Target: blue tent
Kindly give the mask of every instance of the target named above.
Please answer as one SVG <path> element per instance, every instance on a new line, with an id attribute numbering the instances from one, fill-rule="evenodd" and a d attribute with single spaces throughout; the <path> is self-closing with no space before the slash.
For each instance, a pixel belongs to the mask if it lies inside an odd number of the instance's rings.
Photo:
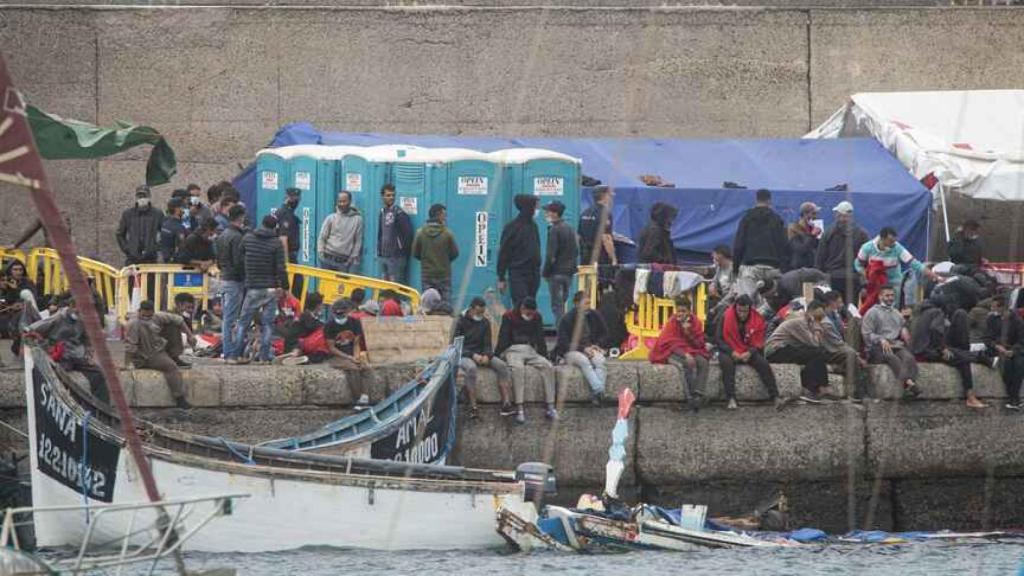
<path id="1" fill-rule="evenodd" d="M 820 205 L 826 225 L 832 222 L 831 208 L 844 199 L 854 203 L 857 221 L 873 236 L 882 226 L 894 226 L 906 248 L 922 259 L 927 257 L 931 195 L 888 151 L 872 139 L 801 140 L 723 140 L 451 137 L 447 136 L 321 132 L 306 122 L 281 127 L 269 147 L 299 144 L 348 145 L 367 146 L 398 143 L 428 147 L 465 147 L 486 152 L 513 147 L 534 147 L 554 150 L 583 159 L 583 173 L 615 187 L 615 232 L 636 239 L 648 221 L 650 205 L 661 200 L 680 209 L 671 234 L 676 248 L 686 260 L 705 259 L 717 244 L 730 245 L 742 213 L 753 204 L 755 189 L 771 189 L 775 208 L 787 222 L 795 221 L 800 203 L 810 201 Z M 254 171 L 252 165 L 236 178 L 235 183 L 247 205 L 254 205 L 255 189 Z M 656 175 L 673 187 L 648 187 L 638 179 L 645 174 Z M 591 204 L 589 194 L 584 194 L 583 206 Z M 745 188 L 727 187 L 726 181 Z"/>

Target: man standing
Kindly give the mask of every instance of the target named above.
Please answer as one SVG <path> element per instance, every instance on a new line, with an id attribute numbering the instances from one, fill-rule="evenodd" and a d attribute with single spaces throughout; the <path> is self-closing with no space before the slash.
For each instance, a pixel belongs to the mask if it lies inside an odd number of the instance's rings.
<path id="1" fill-rule="evenodd" d="M 657 364 L 670 364 L 678 368 L 682 376 L 684 400 L 693 412 L 698 410 L 706 392 L 706 385 L 709 368 L 709 354 L 706 348 L 703 324 L 692 311 L 692 303 L 688 296 L 682 295 L 675 298 L 675 311 L 672 317 L 666 322 L 649 354 L 649 362 Z"/>
<path id="2" fill-rule="evenodd" d="M 453 234 L 446 227 L 446 210 L 443 204 L 435 204 L 429 208 L 427 223 L 418 231 L 412 244 L 412 256 L 421 262 L 421 282 L 423 291 L 433 288 L 439 293 L 443 302 L 450 305 L 451 285 L 451 262 L 457 258 L 459 253 Z"/>
<path id="3" fill-rule="evenodd" d="M 813 268 L 815 263 L 815 254 L 823 231 L 814 223 L 818 216 L 819 207 L 812 202 L 805 202 L 800 205 L 800 212 L 799 219 L 787 228 L 788 246 L 790 257 L 788 269 Z"/>
<path id="4" fill-rule="evenodd" d="M 540 269 L 541 263 L 539 230 L 533 219 L 538 202 L 537 196 L 519 194 L 514 197 L 514 204 L 519 212 L 516 218 L 506 224 L 502 230 L 497 265 L 498 286 L 499 292 L 504 292 L 506 288 L 505 278 L 508 277 L 508 285 L 514 308 L 525 298 L 534 299 L 540 282 Z"/>
<path id="5" fill-rule="evenodd" d="M 546 417 L 550 420 L 558 420 L 558 413 L 555 407 L 556 401 L 556 383 L 554 367 L 547 357 L 547 348 L 543 332 L 543 326 L 541 318 L 537 311 L 536 301 L 531 297 L 526 297 L 517 306 L 503 314 L 495 354 L 503 357 L 516 376 L 512 381 L 516 407 L 516 424 L 525 424 L 524 397 L 526 378 L 525 368 L 530 367 L 535 368 L 543 378 L 546 404 Z"/>
<path id="6" fill-rule="evenodd" d="M 459 364 L 459 369 L 464 375 L 465 385 L 470 401 L 470 418 L 475 419 L 477 414 L 476 389 L 478 367 L 488 367 L 495 371 L 497 378 L 497 383 L 502 402 L 500 412 L 502 416 L 516 415 L 516 409 L 512 407 L 510 388 L 510 374 L 508 366 L 502 359 L 495 356 L 492 344 L 491 324 L 485 316 L 486 302 L 478 296 L 473 298 L 465 313 L 457 319 L 452 339 L 463 336 L 462 353 Z"/>
<path id="7" fill-rule="evenodd" d="M 179 198 L 172 198 L 167 205 L 167 217 L 163 219 L 159 233 L 159 241 L 161 262 L 167 264 L 178 262 L 178 254 L 183 246 L 187 234 L 187 230 L 182 221 L 185 206 Z"/>
<path id="8" fill-rule="evenodd" d="M 894 228 L 888 227 L 883 227 L 876 238 L 865 243 L 860 247 L 854 266 L 856 271 L 866 277 L 871 267 L 877 267 L 883 269 L 886 277 L 886 285 L 892 286 L 895 292 L 897 305 L 901 304 L 902 266 L 906 266 L 919 274 L 923 274 L 934 281 L 939 280 L 937 276 L 897 241 L 897 234 Z"/>
<path id="9" fill-rule="evenodd" d="M 236 340 L 244 350 L 247 330 L 259 310 L 261 335 L 257 363 L 269 364 L 274 358 L 271 346 L 274 323 L 277 312 L 277 301 L 289 286 L 283 246 L 277 234 L 277 220 L 268 214 L 263 220 L 260 229 L 245 235 L 242 242 L 245 274 L 245 286 L 246 292 L 236 333 Z"/>
<path id="10" fill-rule="evenodd" d="M 151 206 L 151 200 L 149 188 L 145 186 L 136 187 L 135 198 L 135 206 L 127 209 L 122 213 L 116 234 L 119 246 L 126 258 L 125 265 L 156 263 L 158 259 L 159 235 L 161 224 L 164 218 L 161 211 Z"/>
<path id="11" fill-rule="evenodd" d="M 553 356 L 564 360 L 566 365 L 578 367 L 590 388 L 592 403 L 600 407 L 605 393 L 607 376 L 605 364 L 605 353 L 599 344 L 607 336 L 607 328 L 603 319 L 599 313 L 591 309 L 591 301 L 584 291 L 577 291 L 573 298 L 574 308 L 562 317 L 557 327 L 557 341 Z"/>
<path id="12" fill-rule="evenodd" d="M 895 289 L 891 286 L 883 286 L 880 291 L 878 303 L 868 310 L 863 319 L 861 329 L 869 362 L 873 364 L 887 364 L 904 389 L 904 397 L 916 397 L 921 393 L 916 383 L 918 376 L 918 366 L 914 355 L 909 349 L 910 334 L 906 328 L 903 316 L 895 307 Z"/>
<path id="13" fill-rule="evenodd" d="M 832 289 L 843 294 L 845 302 L 858 303 L 861 283 L 860 277 L 854 269 L 854 264 L 859 248 L 869 240 L 867 232 L 854 221 L 852 203 L 843 200 L 832 209 L 835 217 L 835 222 L 825 233 L 820 240 L 816 254 L 814 267 L 829 275 Z"/>
<path id="14" fill-rule="evenodd" d="M 974 220 L 968 220 L 956 231 L 954 237 L 948 244 L 948 255 L 951 262 L 962 267 L 961 274 L 972 275 L 978 271 L 985 262 L 983 246 L 979 238 L 980 224 Z"/>
<path id="15" fill-rule="evenodd" d="M 673 265 L 676 261 L 675 249 L 671 237 L 671 226 L 678 212 L 678 208 L 662 202 L 657 202 L 650 208 L 650 221 L 641 233 L 638 244 L 638 263 L 652 263 Z"/>
<path id="16" fill-rule="evenodd" d="M 324 221 L 318 239 L 318 254 L 322 268 L 347 273 L 358 274 L 363 242 L 363 221 L 361 213 L 353 206 L 351 192 L 343 191 L 337 195 L 336 211 L 328 216 Z"/>
<path id="17" fill-rule="evenodd" d="M 766 325 L 764 318 L 753 307 L 753 303 L 749 296 L 741 295 L 720 316 L 715 334 L 720 368 L 727 401 L 727 409 L 736 409 L 735 379 L 736 367 L 740 364 L 747 364 L 755 370 L 768 393 L 770 399 L 774 401 L 776 408 L 780 408 L 784 402 L 780 397 L 772 368 L 764 356 Z"/>
<path id="18" fill-rule="evenodd" d="M 771 208 L 772 197 L 768 190 L 761 189 L 756 192 L 756 205 L 745 213 L 739 224 L 735 238 L 733 251 L 734 265 L 739 273 L 736 287 L 739 294 L 746 294 L 753 299 L 756 295 L 758 282 L 773 281 L 780 276 L 782 267 L 789 263 L 788 247 L 783 219 Z"/>
<path id="19" fill-rule="evenodd" d="M 228 212 L 229 226 L 216 238 L 216 253 L 220 276 L 220 290 L 222 301 L 222 343 L 224 360 L 229 364 L 239 363 L 242 351 L 242 343 L 236 340 L 236 326 L 240 313 L 245 294 L 245 265 L 242 245 L 244 234 L 245 208 L 239 205 L 233 205 Z"/>
<path id="20" fill-rule="evenodd" d="M 407 284 L 407 264 L 413 240 L 413 227 L 409 215 L 396 204 L 396 193 L 395 188 L 391 183 L 383 185 L 380 193 L 383 206 L 380 211 L 378 229 L 377 255 L 381 266 L 383 279 L 401 284 Z"/>
<path id="21" fill-rule="evenodd" d="M 578 226 L 580 257 L 580 264 L 585 265 L 595 263 L 602 265 L 616 265 L 617 261 L 614 245 L 613 228 L 612 203 L 614 196 L 614 191 L 606 186 L 598 186 L 593 189 L 592 194 L 593 203 L 591 207 L 581 213 Z"/>
<path id="22" fill-rule="evenodd" d="M 191 405 L 186 401 L 180 368 L 192 366 L 181 360 L 180 355 L 183 351 L 182 335 L 186 336 L 191 346 L 195 345 L 196 340 L 190 328 L 181 315 L 163 312 L 154 312 L 154 304 L 148 300 L 140 303 L 139 309 L 136 315 L 128 324 L 125 337 L 126 350 L 132 363 L 136 368 L 157 370 L 162 373 L 173 398 L 179 408 L 189 409 Z"/>
<path id="23" fill-rule="evenodd" d="M 190 199 L 189 201 L 192 208 L 192 212 L 193 218 L 197 225 L 206 220 L 213 219 L 213 213 L 210 207 L 202 203 L 202 190 L 197 184 L 189 183 L 186 189 Z"/>
<path id="24" fill-rule="evenodd" d="M 542 276 L 547 279 L 555 325 L 557 326 L 565 312 L 565 306 L 575 269 L 577 258 L 577 246 L 576 235 L 569 224 L 563 218 L 565 207 L 561 202 L 555 201 L 548 204 L 545 208 L 545 216 L 549 224 L 545 260 Z"/>
<path id="25" fill-rule="evenodd" d="M 286 189 L 286 195 L 285 202 L 278 208 L 274 214 L 278 221 L 278 234 L 286 244 L 289 263 L 297 263 L 300 241 L 301 222 L 295 212 L 301 199 L 301 189 L 291 187 Z"/>
<path id="26" fill-rule="evenodd" d="M 205 272 L 211 268 L 215 259 L 214 244 L 213 240 L 216 234 L 217 223 L 212 219 L 201 220 L 200 225 L 185 239 L 183 247 L 179 252 L 177 261 L 182 264 L 197 267 L 200 271 Z"/>

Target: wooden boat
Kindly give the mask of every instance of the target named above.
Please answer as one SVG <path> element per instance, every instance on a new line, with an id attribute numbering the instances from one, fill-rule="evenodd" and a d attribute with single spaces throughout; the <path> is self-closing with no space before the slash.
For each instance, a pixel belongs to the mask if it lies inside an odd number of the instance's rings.
<path id="1" fill-rule="evenodd" d="M 198 497 L 230 492 L 250 495 L 196 540 L 186 543 L 186 549 L 216 552 L 286 550 L 310 545 L 378 549 L 468 549 L 500 545 L 502 540 L 495 530 L 496 511 L 500 506 L 532 519 L 533 505 L 524 501 L 524 486 L 513 473 L 289 451 L 244 444 L 167 429 L 141 421 L 137 427 L 144 442 L 144 450 L 164 498 Z M 30 446 L 33 506 L 58 506 L 93 502 L 122 503 L 144 500 L 143 485 L 118 431 L 118 420 L 104 411 L 94 411 L 95 399 L 60 373 L 41 350 L 31 348 L 25 363 Z M 80 517 L 56 517 L 35 523 L 39 546 L 78 545 L 86 527 Z M 124 532 L 124 526 L 115 526 L 110 537 Z"/>
<path id="2" fill-rule="evenodd" d="M 319 429 L 300 436 L 262 442 L 260 446 L 301 452 L 308 451 L 357 457 L 429 464 L 443 464 L 454 444 L 457 413 L 455 377 L 461 352 L 461 337 L 436 357 L 412 379 L 381 402 L 365 410 L 327 424 Z"/>

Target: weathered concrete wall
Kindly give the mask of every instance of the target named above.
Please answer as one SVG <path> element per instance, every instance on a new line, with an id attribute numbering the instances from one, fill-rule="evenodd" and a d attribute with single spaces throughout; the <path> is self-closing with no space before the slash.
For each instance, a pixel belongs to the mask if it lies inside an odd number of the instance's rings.
<path id="1" fill-rule="evenodd" d="M 1024 11 L 1012 9 L 868 9 L 664 7 L 650 8 L 580 8 L 606 3 L 602 0 L 581 0 L 566 8 L 508 8 L 505 0 L 486 1 L 490 8 L 322 8 L 246 7 L 172 8 L 0 7 L 0 42 L 17 83 L 38 106 L 61 115 L 108 124 L 120 118 L 151 124 L 167 134 L 180 160 L 180 177 L 157 193 L 161 203 L 173 187 L 193 181 L 204 185 L 234 175 L 283 123 L 306 119 L 325 129 L 417 133 L 588 136 L 742 137 L 798 137 L 838 108 L 849 93 L 868 90 L 1013 87 L 1024 79 Z M 144 174 L 144 153 L 136 151 L 98 162 L 50 162 L 51 175 L 83 252 L 119 263 L 112 237 L 117 215 Z M 9 241 L 26 223 L 24 194 L 5 187 L 0 192 L 15 200 L 0 207 L 0 241 Z M 773 6 L 854 5 L 833 0 L 779 1 Z"/>
<path id="2" fill-rule="evenodd" d="M 627 447 L 627 467 L 621 483 L 626 496 L 674 506 L 683 501 L 709 503 L 716 514 L 745 514 L 778 490 L 786 494 L 792 503 L 795 522 L 840 531 L 856 527 L 888 529 L 967 528 L 1024 525 L 1024 449 L 1018 440 L 1024 432 L 1024 417 L 995 407 L 975 412 L 963 406 L 955 372 L 942 365 L 922 365 L 922 399 L 911 402 L 894 401 L 896 385 L 886 367 L 872 369 L 872 389 L 880 398 L 862 404 L 794 405 L 777 412 L 767 400 L 752 371 L 741 367 L 737 389 L 741 409 L 727 412 L 719 401 L 696 414 L 680 411 L 680 375 L 673 367 L 610 361 L 609 382 L 614 392 L 630 386 L 638 396 Z M 190 399 L 198 408 L 186 413 L 168 408 L 173 404 L 159 373 L 149 371 L 123 372 L 128 397 L 143 417 L 179 429 L 249 442 L 307 432 L 349 412 L 353 399 L 343 374 L 323 366 L 272 368 L 241 367 L 201 366 L 185 372 Z M 542 382 L 532 373 L 527 383 L 527 425 L 519 426 L 497 414 L 499 399 L 493 373 L 482 369 L 479 385 L 480 419 L 460 418 L 454 462 L 470 467 L 507 469 L 525 461 L 550 461 L 558 470 L 562 502 L 572 502 L 582 491 L 601 491 L 611 429 L 617 416 L 614 407 L 593 408 L 577 369 L 558 368 L 561 418 L 555 426 L 544 420 Z M 0 370 L 0 418 L 23 430 L 23 380 L 18 370 Z M 407 381 L 417 371 L 412 365 L 380 366 L 372 397 L 381 398 Z M 978 366 L 975 373 L 978 394 L 998 404 L 1005 392 L 995 371 Z M 783 396 L 799 393 L 798 369 L 778 364 L 775 368 Z M 0 453 L 25 448 L 23 440 L 0 428 Z M 710 396 L 721 399 L 717 366 L 711 367 Z"/>

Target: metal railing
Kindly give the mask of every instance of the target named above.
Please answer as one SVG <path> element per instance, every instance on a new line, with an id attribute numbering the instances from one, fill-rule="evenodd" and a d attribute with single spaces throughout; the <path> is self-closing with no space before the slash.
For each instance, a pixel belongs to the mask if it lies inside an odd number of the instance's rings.
<path id="1" fill-rule="evenodd" d="M 68 290 L 69 284 L 56 250 L 49 248 L 34 248 L 28 254 L 26 265 L 26 273 L 36 284 L 41 296 L 59 294 Z M 79 256 L 79 264 L 86 276 L 92 279 L 96 291 L 106 303 L 108 307 L 116 301 L 120 271 L 112 266 L 99 261 Z"/>
<path id="2" fill-rule="evenodd" d="M 317 292 L 324 296 L 325 303 L 330 303 L 333 299 L 350 296 L 353 290 L 361 288 L 365 291 L 367 299 L 379 299 L 381 291 L 389 290 L 409 301 L 413 310 L 418 309 L 421 294 L 412 287 L 380 279 L 326 270 L 298 264 L 288 264 L 287 268 L 290 286 L 300 294 L 300 302 L 304 308 L 307 294 Z"/>

